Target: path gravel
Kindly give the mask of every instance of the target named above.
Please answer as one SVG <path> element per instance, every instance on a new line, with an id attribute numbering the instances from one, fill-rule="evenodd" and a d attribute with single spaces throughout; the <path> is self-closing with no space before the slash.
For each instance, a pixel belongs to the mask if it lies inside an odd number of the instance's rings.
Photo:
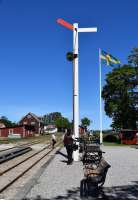
<path id="1" fill-rule="evenodd" d="M 81 162 L 76 162 L 72 165 L 67 166 L 66 161 L 64 154 L 66 154 L 65 149 L 62 149 L 60 153 L 56 155 L 52 162 L 51 162 L 37 181 L 37 182 L 26 196 L 26 199 L 32 200 L 36 199 L 55 200 L 60 199 L 81 200 L 79 191 L 80 189 L 80 181 L 83 177 L 83 167 Z M 104 156 L 106 160 L 110 163 L 111 167 L 108 172 L 106 181 L 104 187 L 103 192 L 99 194 L 99 195 L 96 199 L 110 200 L 129 200 L 138 199 L 138 149 L 127 147 L 103 147 L 103 149 L 106 153 Z M 95 199 L 93 196 L 85 198 L 88 199 Z"/>

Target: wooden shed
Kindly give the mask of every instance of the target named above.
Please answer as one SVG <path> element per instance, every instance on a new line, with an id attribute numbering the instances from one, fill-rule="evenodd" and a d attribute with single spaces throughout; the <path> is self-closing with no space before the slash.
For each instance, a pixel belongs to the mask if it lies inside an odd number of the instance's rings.
<path id="1" fill-rule="evenodd" d="M 122 129 L 119 134 L 120 140 L 121 138 L 121 143 L 124 144 L 133 145 L 134 144 L 138 144 L 138 130 L 134 130 Z"/>
<path id="2" fill-rule="evenodd" d="M 31 129 L 30 131 L 30 127 L 24 126 L 20 125 L 22 126 L 10 127 L 0 128 L 0 137 L 6 138 L 10 135 L 14 134 L 18 134 L 21 135 L 21 138 L 30 137 L 34 135 L 34 133 Z"/>

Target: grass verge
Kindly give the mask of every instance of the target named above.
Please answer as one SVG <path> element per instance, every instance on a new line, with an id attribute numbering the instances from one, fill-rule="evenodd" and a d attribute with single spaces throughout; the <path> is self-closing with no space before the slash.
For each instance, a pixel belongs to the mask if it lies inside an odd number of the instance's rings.
<path id="1" fill-rule="evenodd" d="M 44 134 L 46 135 L 42 135 L 30 137 L 18 139 L 7 139 L 9 138 L 2 139 L 0 140 L 0 144 L 11 144 L 9 143 L 16 144 L 25 143 L 32 142 L 38 140 L 39 140 L 43 143 L 49 143 L 51 140 L 51 134 Z M 63 134 L 60 132 L 59 132 L 55 134 L 57 139 L 57 142 L 62 140 L 61 139 L 61 138 Z"/>

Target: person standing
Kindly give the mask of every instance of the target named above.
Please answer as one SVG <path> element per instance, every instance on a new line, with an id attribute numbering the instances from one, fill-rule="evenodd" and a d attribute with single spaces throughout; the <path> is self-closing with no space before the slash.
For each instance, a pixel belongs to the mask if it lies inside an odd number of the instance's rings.
<path id="1" fill-rule="evenodd" d="M 54 133 L 52 135 L 52 146 L 53 150 L 56 143 L 56 137 Z"/>
<path id="2" fill-rule="evenodd" d="M 65 134 L 63 142 L 64 142 L 64 146 L 65 146 L 67 152 L 68 160 L 67 164 L 69 165 L 72 164 L 73 160 L 72 156 L 73 152 L 73 140 L 72 136 L 71 131 L 72 130 L 68 129 L 66 134 Z"/>

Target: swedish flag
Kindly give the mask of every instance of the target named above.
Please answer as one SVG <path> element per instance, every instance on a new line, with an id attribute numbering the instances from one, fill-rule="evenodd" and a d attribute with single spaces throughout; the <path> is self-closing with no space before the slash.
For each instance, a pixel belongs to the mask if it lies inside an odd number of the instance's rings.
<path id="1" fill-rule="evenodd" d="M 103 60 L 105 60 L 107 65 L 109 66 L 120 65 L 120 61 L 116 58 L 112 56 L 112 55 L 102 50 L 101 49 L 101 53 L 100 58 Z"/>

